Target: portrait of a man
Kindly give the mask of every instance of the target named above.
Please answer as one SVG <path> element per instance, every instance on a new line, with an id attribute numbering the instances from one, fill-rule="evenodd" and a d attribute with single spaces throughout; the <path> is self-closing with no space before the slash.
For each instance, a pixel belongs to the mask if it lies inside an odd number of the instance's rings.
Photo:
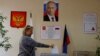
<path id="1" fill-rule="evenodd" d="M 58 16 L 58 3 L 57 3 L 54 1 L 49 1 L 45 4 L 44 5 L 44 16 L 43 21 L 58 22 L 59 21 Z"/>

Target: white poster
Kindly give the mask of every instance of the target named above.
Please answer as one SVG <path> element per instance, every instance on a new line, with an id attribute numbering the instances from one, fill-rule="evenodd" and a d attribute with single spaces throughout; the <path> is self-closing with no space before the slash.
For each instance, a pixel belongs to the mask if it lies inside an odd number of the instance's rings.
<path id="1" fill-rule="evenodd" d="M 61 35 L 61 27 L 59 26 L 42 26 L 41 29 L 41 38 L 44 39 L 60 39 Z"/>
<path id="2" fill-rule="evenodd" d="M 97 27 L 97 17 L 96 13 L 91 13 L 93 12 L 89 13 L 85 13 L 83 16 L 84 20 L 84 32 L 87 33 L 96 33 Z"/>
<path id="3" fill-rule="evenodd" d="M 85 31 L 84 29 L 85 33 L 96 33 L 96 24 L 94 23 L 85 23 L 84 25 Z"/>

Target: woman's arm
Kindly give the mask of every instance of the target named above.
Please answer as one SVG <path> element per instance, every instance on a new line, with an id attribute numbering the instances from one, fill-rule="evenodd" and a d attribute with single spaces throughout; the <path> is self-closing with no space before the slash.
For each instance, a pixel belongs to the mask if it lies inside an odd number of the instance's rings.
<path id="1" fill-rule="evenodd" d="M 53 44 L 51 47 L 51 45 L 47 45 L 42 43 L 37 42 L 31 38 L 25 39 L 27 40 L 26 43 L 27 41 L 27 45 L 34 47 L 42 47 L 49 48 L 49 47 L 53 48 Z"/>
<path id="2" fill-rule="evenodd" d="M 50 45 L 46 45 L 46 44 L 36 42 L 36 47 L 46 47 L 47 48 L 52 47 Z"/>

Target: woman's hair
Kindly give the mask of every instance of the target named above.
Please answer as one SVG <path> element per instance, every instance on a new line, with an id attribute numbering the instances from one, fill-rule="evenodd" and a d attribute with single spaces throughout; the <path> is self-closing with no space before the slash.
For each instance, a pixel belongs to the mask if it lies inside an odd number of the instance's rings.
<path id="1" fill-rule="evenodd" d="M 23 32 L 23 36 L 26 36 L 27 35 L 26 32 L 31 29 L 33 29 L 33 27 L 29 25 L 27 25 L 24 30 Z"/>

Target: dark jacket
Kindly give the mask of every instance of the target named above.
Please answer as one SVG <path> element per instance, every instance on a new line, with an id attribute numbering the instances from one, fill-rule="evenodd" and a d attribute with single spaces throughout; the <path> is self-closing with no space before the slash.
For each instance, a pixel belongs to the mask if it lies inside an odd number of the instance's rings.
<path id="1" fill-rule="evenodd" d="M 44 44 L 40 43 L 39 43 L 35 41 L 30 37 L 26 36 L 23 36 L 21 41 L 19 49 L 21 49 L 19 51 L 19 55 L 17 56 L 35 56 L 35 52 L 36 48 L 34 47 L 46 47 L 47 48 L 51 46 L 47 45 Z"/>
<path id="2" fill-rule="evenodd" d="M 45 15 L 43 21 L 50 21 L 50 20 L 48 16 L 49 15 Z M 55 18 L 56 22 L 58 22 L 58 17 L 56 15 Z"/>

